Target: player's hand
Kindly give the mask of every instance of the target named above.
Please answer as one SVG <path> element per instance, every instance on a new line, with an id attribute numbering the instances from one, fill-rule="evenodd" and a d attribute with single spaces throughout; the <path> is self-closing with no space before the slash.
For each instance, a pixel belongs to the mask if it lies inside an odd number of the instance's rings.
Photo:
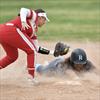
<path id="1" fill-rule="evenodd" d="M 23 30 L 31 28 L 30 27 L 26 22 L 22 22 L 22 28 Z"/>

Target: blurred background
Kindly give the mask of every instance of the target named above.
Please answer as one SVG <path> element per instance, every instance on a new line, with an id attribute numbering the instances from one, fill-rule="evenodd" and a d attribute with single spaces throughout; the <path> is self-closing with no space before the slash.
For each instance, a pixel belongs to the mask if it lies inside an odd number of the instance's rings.
<path id="1" fill-rule="evenodd" d="M 100 0 L 0 0 L 0 24 L 8 21 L 11 20 L 17 16 L 19 12 L 21 7 L 24 7 L 32 9 L 42 8 L 47 12 L 49 20 L 51 21 L 41 28 L 39 30 L 37 34 L 39 39 L 41 40 L 52 41 L 85 41 L 95 41 L 100 42 Z"/>

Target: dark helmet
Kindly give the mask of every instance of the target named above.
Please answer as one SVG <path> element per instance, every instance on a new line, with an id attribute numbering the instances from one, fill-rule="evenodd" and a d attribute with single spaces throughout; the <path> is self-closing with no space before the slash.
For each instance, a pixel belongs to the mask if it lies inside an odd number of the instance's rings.
<path id="1" fill-rule="evenodd" d="M 74 64 L 86 64 L 87 60 L 87 57 L 85 51 L 83 49 L 77 48 L 79 49 L 75 49 L 71 54 L 70 61 Z"/>

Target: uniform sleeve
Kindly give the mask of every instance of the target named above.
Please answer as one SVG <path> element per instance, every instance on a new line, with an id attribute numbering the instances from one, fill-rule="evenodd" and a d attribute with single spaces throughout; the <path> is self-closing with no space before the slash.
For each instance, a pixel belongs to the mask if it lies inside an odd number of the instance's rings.
<path id="1" fill-rule="evenodd" d="M 26 22 L 26 19 L 29 18 L 31 19 L 33 15 L 33 14 L 32 10 L 25 8 L 21 8 L 20 13 L 21 22 Z"/>
<path id="2" fill-rule="evenodd" d="M 33 15 L 33 11 L 31 10 L 30 9 L 29 15 L 27 17 L 28 19 L 32 19 Z"/>

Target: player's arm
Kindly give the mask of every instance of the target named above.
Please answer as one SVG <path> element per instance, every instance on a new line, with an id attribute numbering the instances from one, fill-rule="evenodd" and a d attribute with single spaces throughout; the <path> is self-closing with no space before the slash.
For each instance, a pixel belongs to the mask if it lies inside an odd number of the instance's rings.
<path id="1" fill-rule="evenodd" d="M 57 43 L 57 45 L 56 45 L 54 50 L 49 50 L 43 47 L 39 46 L 38 47 L 38 43 L 37 39 L 35 40 L 33 40 L 34 45 L 35 43 L 36 50 L 38 53 L 50 55 L 49 54 L 56 56 L 54 57 L 62 56 L 68 53 L 69 49 L 69 47 L 68 47 L 62 43 L 61 44 Z"/>
<path id="2" fill-rule="evenodd" d="M 48 49 L 38 45 L 39 44 L 36 36 L 33 36 L 32 39 L 36 52 L 39 53 L 48 55 L 51 54 L 52 54 L 53 56 L 54 52 L 53 50 L 48 50 Z"/>
<path id="3" fill-rule="evenodd" d="M 51 50 L 46 49 L 41 47 L 39 47 L 39 53 L 46 54 L 53 54 L 55 57 L 62 56 L 68 53 L 69 49 L 69 46 L 66 45 L 60 42 L 59 42 L 55 45 L 55 49 L 53 51 Z"/>
<path id="4" fill-rule="evenodd" d="M 20 17 L 22 25 L 22 29 L 26 30 L 24 29 L 26 28 L 27 29 L 31 27 L 27 24 L 27 23 L 26 19 L 32 17 L 32 15 L 33 15 L 31 10 L 26 8 L 21 8 L 20 11 Z"/>
<path id="5" fill-rule="evenodd" d="M 46 55 L 52 54 L 53 56 L 54 52 L 53 50 L 49 50 L 45 48 L 40 46 L 38 50 L 38 53 L 44 54 L 48 54 Z"/>
<path id="6" fill-rule="evenodd" d="M 45 48 L 39 47 L 39 51 L 37 52 L 44 54 L 53 54 L 55 57 L 62 56 L 68 53 L 69 49 L 69 46 L 66 45 L 62 43 L 58 42 L 55 46 L 55 49 L 53 50 L 49 50 Z"/>

